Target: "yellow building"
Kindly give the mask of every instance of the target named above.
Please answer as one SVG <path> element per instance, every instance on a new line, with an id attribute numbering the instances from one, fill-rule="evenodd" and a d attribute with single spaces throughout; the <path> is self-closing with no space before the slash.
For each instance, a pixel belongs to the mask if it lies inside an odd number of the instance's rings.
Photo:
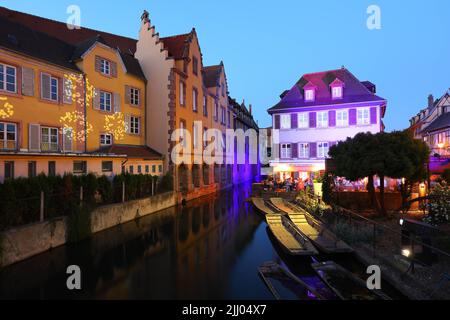
<path id="1" fill-rule="evenodd" d="M 69 173 L 92 173 L 111 175 L 127 170 L 136 173 L 162 174 L 162 155 L 146 146 L 145 118 L 146 102 L 145 89 L 146 81 L 138 62 L 131 54 L 123 53 L 111 42 L 115 38 L 107 34 L 108 42 L 100 35 L 92 35 L 93 32 L 64 37 L 69 31 L 65 24 L 0 8 L 0 179 L 31 176 L 42 173 L 51 175 Z M 62 36 L 67 42 L 57 38 Z"/>

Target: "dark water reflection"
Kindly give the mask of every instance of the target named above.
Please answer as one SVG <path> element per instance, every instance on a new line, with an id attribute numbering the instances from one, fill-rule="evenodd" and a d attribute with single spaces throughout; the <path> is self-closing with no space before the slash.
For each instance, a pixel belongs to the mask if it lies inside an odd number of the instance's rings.
<path id="1" fill-rule="evenodd" d="M 251 204 L 244 202 L 250 196 L 251 184 L 190 202 L 186 207 L 172 208 L 96 235 L 91 239 L 77 245 L 62 247 L 0 271 L 0 298 L 15 299 L 217 299 L 273 299 L 258 274 L 257 269 L 265 261 L 276 260 L 311 284 L 320 285 L 310 266 L 312 261 L 287 257 L 283 254 L 271 239 L 262 218 L 254 212 Z M 79 265 L 82 271 L 82 290 L 77 292 L 68 291 L 66 287 L 66 268 L 70 265 Z"/>

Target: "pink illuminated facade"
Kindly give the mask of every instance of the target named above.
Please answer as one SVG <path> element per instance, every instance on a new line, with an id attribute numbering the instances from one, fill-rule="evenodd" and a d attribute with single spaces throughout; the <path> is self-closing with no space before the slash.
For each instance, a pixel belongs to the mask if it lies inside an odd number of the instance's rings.
<path id="1" fill-rule="evenodd" d="M 275 147 L 274 159 L 270 164 L 275 174 L 282 179 L 289 177 L 305 179 L 313 179 L 320 172 L 325 171 L 325 162 L 330 148 L 338 143 L 361 132 L 370 132 L 375 134 L 384 130 L 383 120 L 386 111 L 387 101 L 376 95 L 376 86 L 369 81 L 361 82 L 348 69 L 342 68 L 336 70 L 307 74 L 303 76 L 292 88 L 281 95 L 281 101 L 276 105 L 268 110 L 273 120 L 273 142 Z"/>

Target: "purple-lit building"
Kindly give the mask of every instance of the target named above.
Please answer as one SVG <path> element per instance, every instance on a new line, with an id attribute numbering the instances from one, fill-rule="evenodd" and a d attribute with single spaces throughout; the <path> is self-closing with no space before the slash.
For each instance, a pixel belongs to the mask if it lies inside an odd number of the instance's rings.
<path id="1" fill-rule="evenodd" d="M 325 170 L 325 163 L 330 147 L 361 132 L 370 132 L 375 134 L 384 130 L 383 120 L 386 111 L 387 101 L 376 95 L 376 86 L 368 81 L 359 81 L 346 67 L 340 69 L 303 75 L 293 87 L 282 94 L 280 102 L 268 110 L 273 120 L 273 143 L 280 145 L 274 151 L 280 151 L 271 162 L 275 174 L 282 178 L 290 177 L 306 179 L 313 178 L 317 173 Z"/>

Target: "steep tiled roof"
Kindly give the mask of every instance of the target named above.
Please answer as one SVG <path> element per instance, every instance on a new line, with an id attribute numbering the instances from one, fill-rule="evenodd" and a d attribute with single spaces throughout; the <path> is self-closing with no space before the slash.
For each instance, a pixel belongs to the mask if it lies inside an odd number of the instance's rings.
<path id="1" fill-rule="evenodd" d="M 28 14 L 14 11 L 0 6 L 0 17 L 5 25 L 7 21 L 16 25 L 7 33 L 6 27 L 2 27 L 0 32 L 7 35 L 21 32 L 20 37 L 24 39 L 21 45 L 23 47 L 21 52 L 37 58 L 43 58 L 44 54 L 48 61 L 66 67 L 74 66 L 72 60 L 76 60 L 94 44 L 99 42 L 115 49 L 119 49 L 126 68 L 129 73 L 145 80 L 145 78 L 138 61 L 130 54 L 135 52 L 136 46 L 136 40 L 96 30 L 85 28 L 70 30 L 65 23 L 60 22 Z M 4 45 L 10 49 L 15 49 Z M 27 50 L 25 53 L 25 46 Z"/>
<path id="2" fill-rule="evenodd" d="M 52 20 L 8 9 L 4 7 L 0 7 L 0 16 L 2 16 L 27 26 L 33 30 L 39 31 L 50 35 L 56 38 L 73 45 L 77 45 L 85 41 L 98 35 L 101 35 L 107 45 L 113 48 L 120 48 L 121 51 L 135 53 L 137 40 L 101 31 L 91 29 L 83 27 L 80 29 L 69 30 L 66 23 Z"/>
<path id="3" fill-rule="evenodd" d="M 164 48 L 169 52 L 169 56 L 177 60 L 182 59 L 183 59 L 186 53 L 186 50 L 191 33 L 187 33 L 189 34 L 184 34 L 172 36 L 168 37 L 160 38 L 160 41 L 162 41 L 164 45 Z"/>
<path id="4" fill-rule="evenodd" d="M 210 66 L 204 67 L 202 71 L 203 75 L 203 82 L 206 88 L 216 87 L 218 84 L 222 70 L 223 66 L 221 63 L 220 65 Z"/>
<path id="5" fill-rule="evenodd" d="M 75 64 L 71 62 L 71 58 L 74 51 L 75 47 L 48 35 L 31 29 L 23 25 L 0 16 L 0 47 L 1 47 L 29 56 L 57 65 L 74 70 L 79 71 Z"/>
<path id="6" fill-rule="evenodd" d="M 162 159 L 162 155 L 156 151 L 149 147 L 145 146 L 121 145 L 114 145 L 106 147 L 101 148 L 95 153 L 126 155 L 131 158 L 141 158 L 149 160 L 158 160 Z"/>
<path id="7" fill-rule="evenodd" d="M 434 121 L 427 127 L 421 132 L 424 133 L 429 133 L 443 129 L 449 128 L 450 126 L 450 113 L 444 113 Z"/>
<path id="8" fill-rule="evenodd" d="M 345 68 L 327 71 L 307 74 L 303 75 L 299 81 L 288 92 L 284 94 L 280 102 L 276 105 L 268 110 L 269 113 L 282 109 L 326 105 L 331 105 L 347 103 L 378 101 L 384 101 L 384 99 L 374 94 L 349 71 Z M 332 99 L 330 84 L 337 79 L 344 83 L 344 95 L 343 99 Z M 305 101 L 304 96 L 304 87 L 307 85 L 312 85 L 316 87 L 315 101 L 309 102 Z"/>

